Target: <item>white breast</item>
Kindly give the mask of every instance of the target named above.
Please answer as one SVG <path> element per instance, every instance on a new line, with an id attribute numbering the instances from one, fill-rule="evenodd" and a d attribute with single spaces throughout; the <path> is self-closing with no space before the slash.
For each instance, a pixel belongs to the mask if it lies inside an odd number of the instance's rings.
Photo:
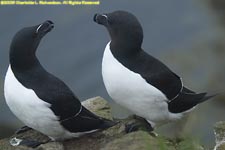
<path id="1" fill-rule="evenodd" d="M 159 124 L 173 120 L 179 119 L 181 116 L 181 114 L 173 114 L 168 111 L 168 105 L 166 101 L 167 99 L 163 93 L 153 86 L 149 84 L 138 74 L 130 70 L 122 65 L 112 54 L 110 48 L 110 41 L 106 47 L 104 53 L 102 64 L 102 74 L 104 83 L 108 93 L 114 101 L 115 101 L 119 104 L 125 107 L 130 110 L 135 114 L 142 117 L 151 122 L 154 127 L 154 124 Z"/>
<path id="2" fill-rule="evenodd" d="M 79 136 L 81 133 L 74 134 L 70 133 L 61 126 L 58 120 L 58 117 L 53 113 L 49 107 L 51 106 L 50 104 L 44 101 L 39 98 L 38 97 L 32 89 L 28 89 L 21 84 L 16 78 L 13 73 L 11 69 L 11 66 L 9 66 L 5 79 L 4 88 L 4 93 L 6 101 L 7 104 L 16 117 L 20 119 L 24 124 L 48 136 L 52 139 L 54 140 L 61 139 L 66 139 Z"/>

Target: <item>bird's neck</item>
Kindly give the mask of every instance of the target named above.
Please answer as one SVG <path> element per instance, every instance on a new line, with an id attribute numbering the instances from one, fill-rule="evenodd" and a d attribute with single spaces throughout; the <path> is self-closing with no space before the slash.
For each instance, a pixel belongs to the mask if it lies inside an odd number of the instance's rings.
<path id="1" fill-rule="evenodd" d="M 21 51 L 11 50 L 10 53 L 9 59 L 11 67 L 19 71 L 24 71 L 28 70 L 33 67 L 37 65 L 41 65 L 40 64 L 35 54 L 36 53 L 26 53 L 30 51 Z"/>
<path id="2" fill-rule="evenodd" d="M 128 57 L 136 54 L 141 51 L 141 43 L 137 43 L 133 41 L 125 40 L 112 40 L 110 43 L 110 49 L 114 55 L 116 55 L 121 57 L 125 57 L 129 58 Z"/>

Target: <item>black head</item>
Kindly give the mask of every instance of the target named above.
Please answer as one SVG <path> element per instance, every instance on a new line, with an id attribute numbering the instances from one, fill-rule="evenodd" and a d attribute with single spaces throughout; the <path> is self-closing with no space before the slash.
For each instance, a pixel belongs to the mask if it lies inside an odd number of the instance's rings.
<path id="1" fill-rule="evenodd" d="M 34 59 L 36 50 L 41 40 L 46 34 L 52 30 L 54 26 L 53 22 L 48 20 L 41 24 L 34 26 L 30 27 L 26 27 L 17 32 L 13 39 L 11 43 L 10 50 L 10 64 L 15 63 L 19 65 L 21 63 L 28 63 Z"/>
<path id="2" fill-rule="evenodd" d="M 102 25 L 103 25 L 108 29 L 112 42 L 116 41 L 116 42 L 121 44 L 126 43 L 130 43 L 129 45 L 140 47 L 142 47 L 141 46 L 143 39 L 143 31 L 141 26 L 139 22 L 136 17 L 132 14 L 128 12 L 124 11 L 114 11 L 116 12 L 101 14 L 95 14 L 94 17 L 94 21 L 99 24 Z"/>

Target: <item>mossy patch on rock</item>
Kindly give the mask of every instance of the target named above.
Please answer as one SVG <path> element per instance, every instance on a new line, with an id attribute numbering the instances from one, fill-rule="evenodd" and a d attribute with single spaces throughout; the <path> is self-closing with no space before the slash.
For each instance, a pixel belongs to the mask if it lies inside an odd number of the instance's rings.
<path id="1" fill-rule="evenodd" d="M 216 145 L 214 149 L 215 150 L 225 150 L 225 121 L 219 121 L 221 122 L 217 122 L 214 127 L 214 131 L 216 140 Z"/>
<path id="2" fill-rule="evenodd" d="M 144 131 L 137 131 L 125 135 L 120 138 L 114 140 L 110 142 L 103 148 L 100 150 L 119 150 L 123 149 L 134 150 L 175 150 L 175 148 L 166 140 L 161 138 L 157 138 L 153 137 L 146 132 Z"/>

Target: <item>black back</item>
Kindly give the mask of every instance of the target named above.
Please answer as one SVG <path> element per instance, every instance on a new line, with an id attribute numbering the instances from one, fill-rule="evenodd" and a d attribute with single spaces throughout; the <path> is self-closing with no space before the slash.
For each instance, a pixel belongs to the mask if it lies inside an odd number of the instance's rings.
<path id="1" fill-rule="evenodd" d="M 161 91 L 170 100 L 177 96 L 180 91 L 181 91 L 182 87 L 182 83 L 179 76 L 178 76 L 174 73 L 166 66 L 157 59 L 148 54 L 142 50 L 139 51 L 135 53 L 129 54 L 125 56 L 121 55 L 118 50 L 120 50 L 111 45 L 111 49 L 112 53 L 117 60 L 126 67 L 130 70 L 141 75 L 147 82 Z"/>
<path id="2" fill-rule="evenodd" d="M 24 71 L 19 70 L 12 65 L 12 70 L 15 76 L 20 83 L 24 86 L 29 89 L 32 89 L 40 99 L 46 102 L 51 104 L 51 108 L 55 115 L 59 116 L 61 121 L 62 120 L 71 117 L 78 113 L 81 107 L 81 103 L 80 102 L 69 88 L 60 80 L 54 76 L 44 70 L 42 66 L 41 66 L 38 61 L 31 69 Z"/>

